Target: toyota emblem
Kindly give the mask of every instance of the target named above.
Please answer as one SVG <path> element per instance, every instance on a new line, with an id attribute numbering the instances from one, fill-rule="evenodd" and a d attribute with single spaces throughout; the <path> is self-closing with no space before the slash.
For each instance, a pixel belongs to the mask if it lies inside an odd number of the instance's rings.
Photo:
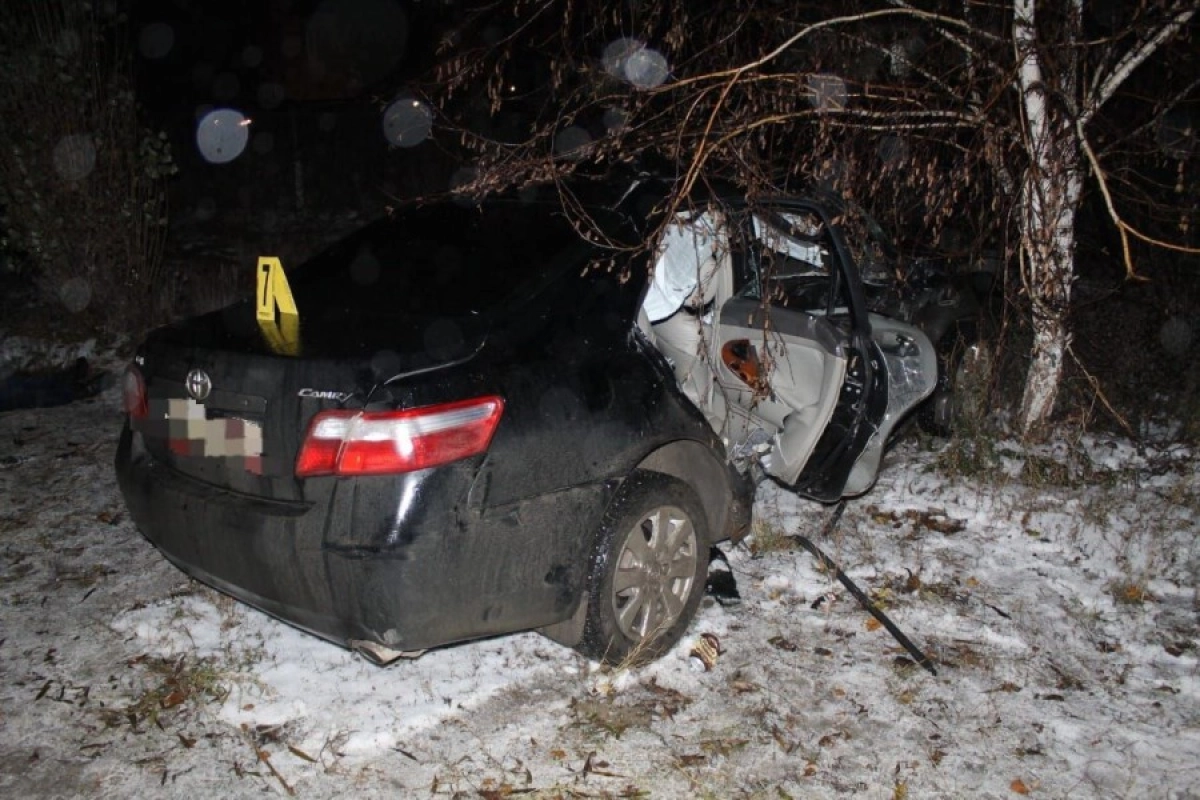
<path id="1" fill-rule="evenodd" d="M 190 370 L 185 379 L 185 386 L 188 393 L 195 401 L 204 401 L 210 394 L 212 387 L 211 380 L 207 373 L 198 368 Z"/>

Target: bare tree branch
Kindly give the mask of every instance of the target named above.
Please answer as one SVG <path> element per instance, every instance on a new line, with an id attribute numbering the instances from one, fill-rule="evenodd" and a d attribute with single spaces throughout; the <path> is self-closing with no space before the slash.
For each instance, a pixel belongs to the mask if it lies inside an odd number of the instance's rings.
<path id="1" fill-rule="evenodd" d="M 980 51 L 974 47 L 964 38 L 945 28 L 934 25 L 933 30 L 939 35 L 957 46 L 974 59 L 983 61 L 998 69 L 999 65 L 989 59 L 985 59 Z M 959 27 L 995 44 L 1003 43 L 1001 37 L 979 30 L 966 21 L 957 21 Z M 891 5 L 911 11 L 919 11 L 903 0 L 887 0 Z"/>
<path id="2" fill-rule="evenodd" d="M 961 20 L 913 8 L 893 8 L 834 17 L 807 25 L 775 48 L 759 58 L 734 68 L 716 71 L 681 80 L 659 88 L 657 92 L 668 92 L 693 83 L 716 80 L 729 77 L 735 81 L 746 73 L 768 64 L 804 38 L 820 30 L 865 21 L 890 17 L 906 17 L 945 24 L 968 30 L 973 30 L 970 25 Z"/>
<path id="3" fill-rule="evenodd" d="M 1080 120 L 1085 126 L 1113 95 L 1126 79 L 1160 47 L 1179 32 L 1193 17 L 1196 9 L 1192 4 L 1180 4 L 1172 11 L 1169 19 L 1120 59 L 1109 74 L 1100 82 L 1080 111 Z"/>
<path id="4" fill-rule="evenodd" d="M 1103 196 L 1110 219 L 1118 229 L 1122 244 L 1123 259 L 1128 279 L 1145 280 L 1143 276 L 1138 274 L 1133 264 L 1129 240 L 1130 235 L 1155 246 L 1179 252 L 1191 254 L 1200 254 L 1200 248 L 1188 247 L 1157 239 L 1142 233 L 1132 226 L 1125 222 L 1117 210 L 1108 186 L 1107 176 L 1084 133 L 1082 119 L 1077 124 L 1077 131 L 1082 148 L 1091 166 Z"/>
<path id="5" fill-rule="evenodd" d="M 1159 105 L 1159 109 L 1148 121 L 1124 134 L 1099 151 L 1101 155 L 1106 154 L 1121 144 L 1142 135 L 1151 127 L 1159 122 L 1163 114 L 1175 107 L 1200 86 L 1200 76 L 1187 84 L 1180 90 Z"/>

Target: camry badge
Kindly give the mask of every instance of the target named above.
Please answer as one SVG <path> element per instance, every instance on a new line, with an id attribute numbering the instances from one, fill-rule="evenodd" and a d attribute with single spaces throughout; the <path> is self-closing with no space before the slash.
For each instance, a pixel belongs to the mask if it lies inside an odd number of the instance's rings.
<path id="1" fill-rule="evenodd" d="M 322 390 L 310 388 L 302 388 L 297 393 L 297 397 L 306 398 L 332 400 L 343 403 L 354 395 L 352 393 Z"/>
<path id="2" fill-rule="evenodd" d="M 209 395 L 212 388 L 212 383 L 210 378 L 207 373 L 202 370 L 197 368 L 189 371 L 185 380 L 185 387 L 189 395 L 196 401 L 204 401 Z"/>

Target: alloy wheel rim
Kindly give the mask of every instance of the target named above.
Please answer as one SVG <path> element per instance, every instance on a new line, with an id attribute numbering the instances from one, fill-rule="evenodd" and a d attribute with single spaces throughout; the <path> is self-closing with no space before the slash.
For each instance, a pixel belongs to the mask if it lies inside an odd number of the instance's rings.
<path id="1" fill-rule="evenodd" d="M 660 506 L 647 513 L 628 531 L 617 557 L 611 599 L 618 628 L 623 635 L 634 641 L 648 640 L 671 627 L 680 617 L 693 588 L 698 552 L 695 529 L 688 515 L 675 506 Z"/>

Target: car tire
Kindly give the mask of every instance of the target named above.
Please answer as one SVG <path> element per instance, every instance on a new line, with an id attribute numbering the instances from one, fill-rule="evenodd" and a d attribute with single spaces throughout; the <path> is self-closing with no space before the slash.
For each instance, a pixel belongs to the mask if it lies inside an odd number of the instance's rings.
<path id="1" fill-rule="evenodd" d="M 979 343 L 978 332 L 973 324 L 962 324 L 954 327 L 943 336 L 936 346 L 938 367 L 937 383 L 933 393 L 920 407 L 917 417 L 919 426 L 925 433 L 940 437 L 950 437 L 955 431 L 956 420 L 961 416 L 961 398 L 964 358 L 968 351 Z"/>
<path id="2" fill-rule="evenodd" d="M 588 608 L 583 635 L 576 649 L 585 656 L 611 665 L 647 663 L 661 656 L 679 641 L 691 622 L 704 594 L 711 538 L 704 510 L 694 490 L 681 480 L 661 473 L 636 470 L 624 483 L 606 515 L 597 539 L 589 580 Z"/>

